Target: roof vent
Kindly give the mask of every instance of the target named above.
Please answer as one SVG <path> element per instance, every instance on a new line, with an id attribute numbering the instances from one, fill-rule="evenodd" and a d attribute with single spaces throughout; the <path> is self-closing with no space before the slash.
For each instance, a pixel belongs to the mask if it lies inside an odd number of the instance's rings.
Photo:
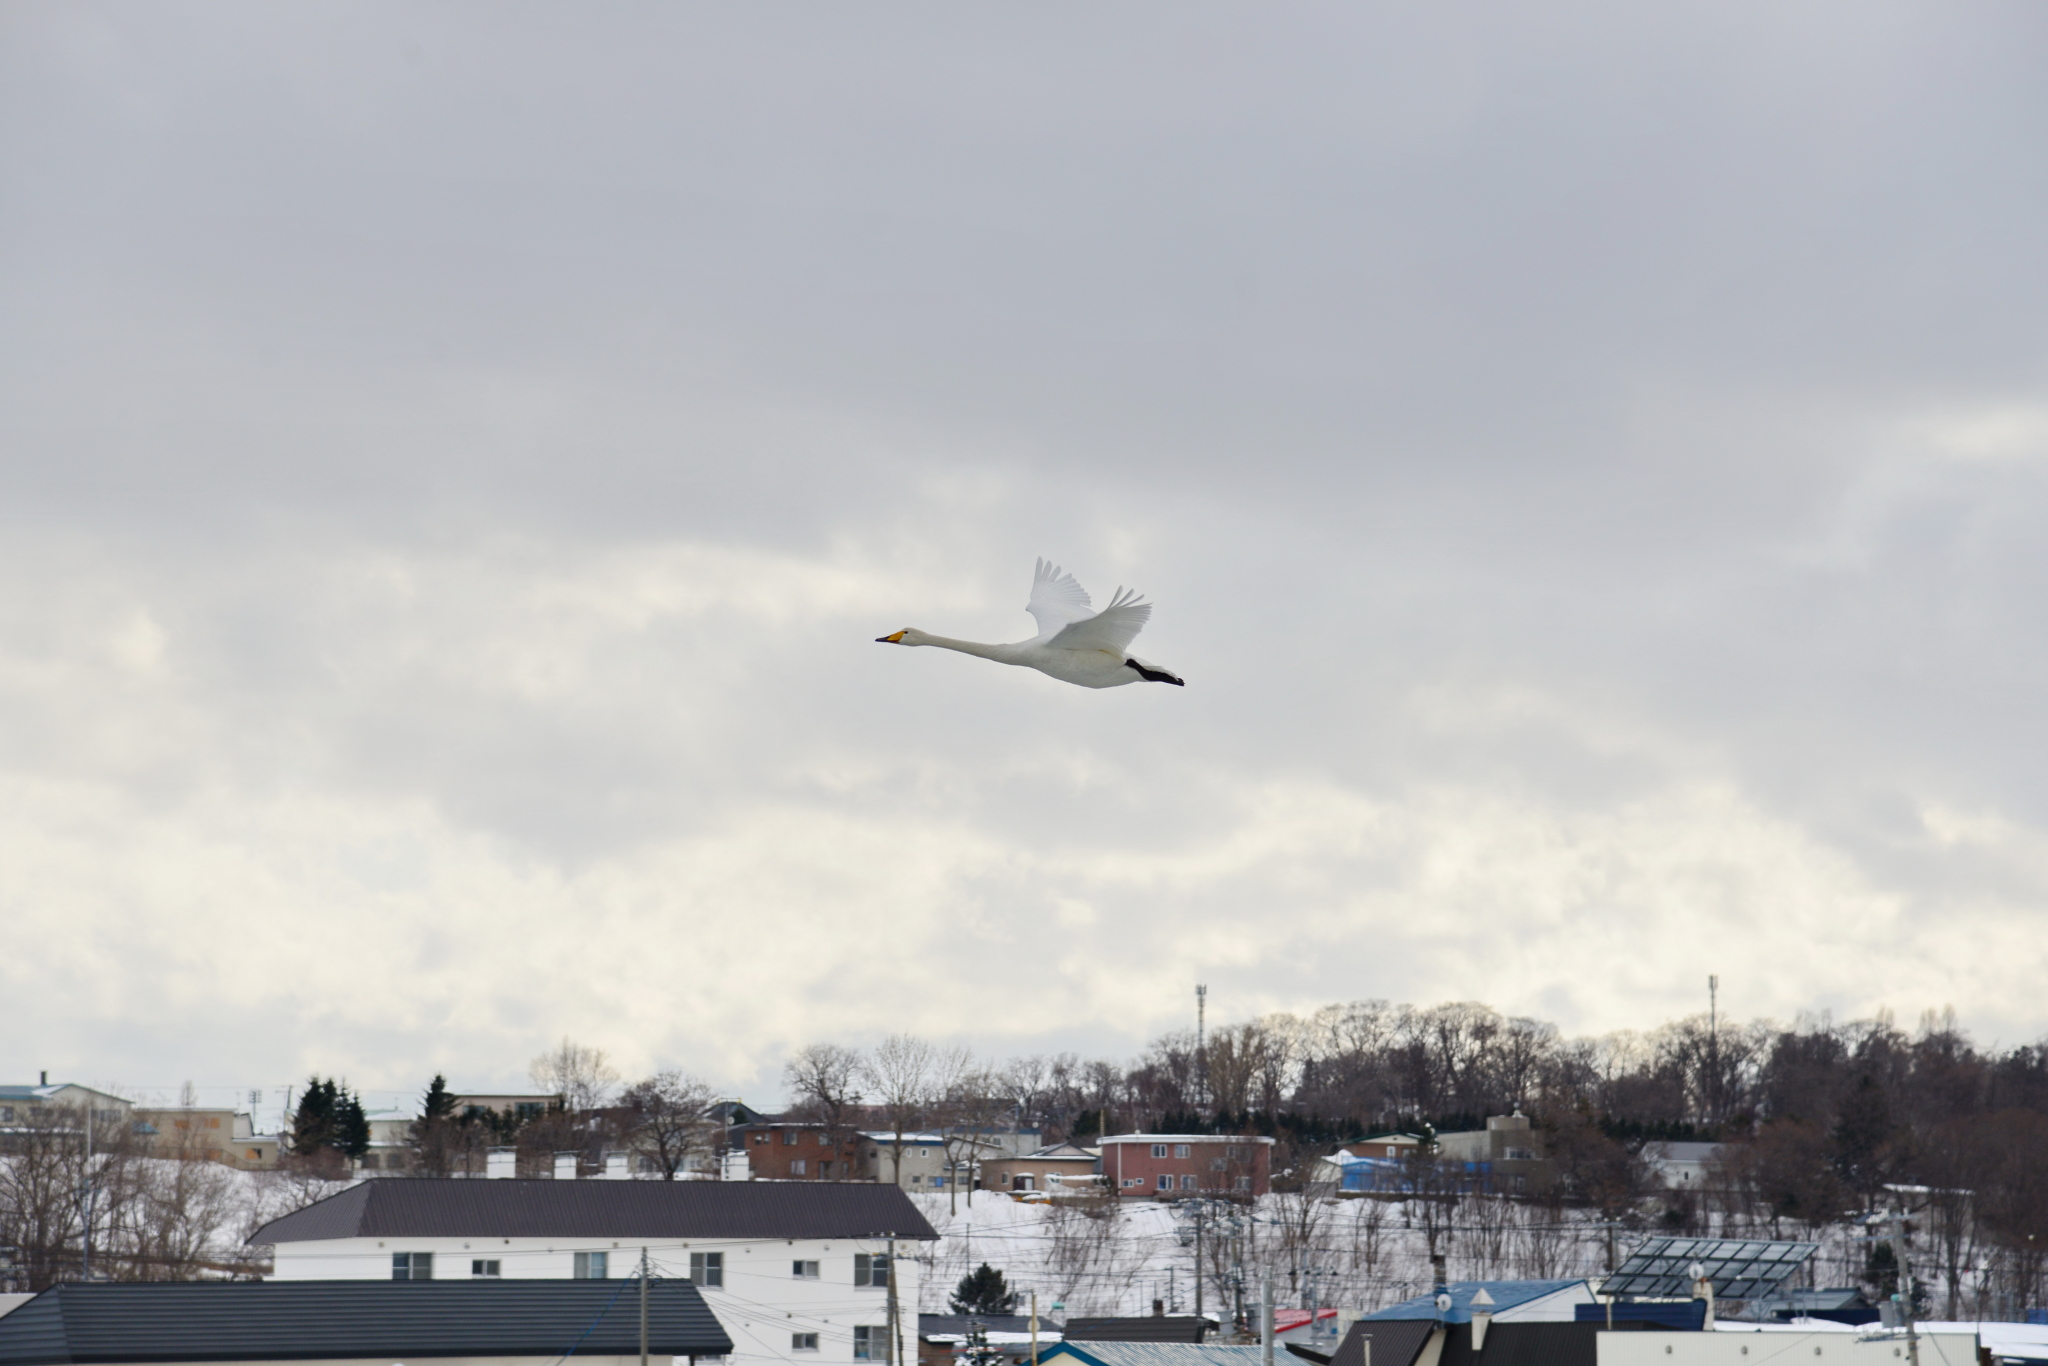
<path id="1" fill-rule="evenodd" d="M 1495 1301 L 1482 1285 L 1470 1301 L 1471 1317 L 1471 1347 L 1474 1352 L 1483 1351 L 1483 1343 L 1492 1318 Z"/>

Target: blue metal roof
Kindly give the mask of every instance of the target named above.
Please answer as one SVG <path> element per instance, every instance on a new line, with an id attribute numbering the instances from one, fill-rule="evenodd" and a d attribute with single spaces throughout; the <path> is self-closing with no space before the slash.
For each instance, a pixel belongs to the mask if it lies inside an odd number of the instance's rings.
<path id="1" fill-rule="evenodd" d="M 1448 1323 L 1470 1323 L 1472 1317 L 1471 1300 L 1483 1288 L 1492 1299 L 1494 1313 L 1582 1285 L 1583 1281 L 1576 1278 L 1549 1280 L 1464 1281 L 1451 1283 L 1448 1288 L 1452 1301 L 1452 1308 L 1441 1316 Z M 1439 1317 L 1433 1291 L 1363 1316 L 1362 1321 L 1410 1319 L 1435 1319 Z"/>

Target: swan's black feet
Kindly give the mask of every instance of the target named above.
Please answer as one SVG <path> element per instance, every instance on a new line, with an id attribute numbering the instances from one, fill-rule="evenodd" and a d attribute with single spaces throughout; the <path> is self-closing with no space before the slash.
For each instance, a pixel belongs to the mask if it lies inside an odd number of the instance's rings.
<path id="1" fill-rule="evenodd" d="M 1133 669 L 1146 681 L 1166 683 L 1176 686 L 1185 686 L 1184 680 L 1162 670 L 1150 668 L 1133 659 L 1127 659 L 1124 665 Z"/>

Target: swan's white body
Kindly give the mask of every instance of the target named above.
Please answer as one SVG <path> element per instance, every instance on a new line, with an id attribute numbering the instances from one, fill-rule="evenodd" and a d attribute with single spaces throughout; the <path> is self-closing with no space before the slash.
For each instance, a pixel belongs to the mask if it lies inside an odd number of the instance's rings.
<path id="1" fill-rule="evenodd" d="M 1041 629 L 1036 639 L 1010 644 L 988 644 L 952 639 L 909 628 L 878 638 L 878 642 L 944 648 L 1006 664 L 1033 668 L 1056 679 L 1089 688 L 1108 688 L 1144 680 L 1184 686 L 1183 679 L 1127 653 L 1129 645 L 1148 620 L 1152 607 L 1120 589 L 1107 609 L 1094 613 L 1089 595 L 1071 575 L 1040 559 L 1036 567 L 1031 598 L 1026 607 Z"/>

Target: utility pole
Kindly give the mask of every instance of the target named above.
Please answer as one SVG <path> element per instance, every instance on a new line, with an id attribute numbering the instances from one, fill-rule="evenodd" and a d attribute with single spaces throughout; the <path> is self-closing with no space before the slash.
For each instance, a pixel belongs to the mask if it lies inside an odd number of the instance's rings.
<path id="1" fill-rule="evenodd" d="M 93 1134 L 94 1112 L 90 1093 L 86 1100 L 84 1128 L 84 1143 L 85 1157 L 83 1194 L 84 1208 L 81 1278 L 88 1283 L 91 1278 L 91 1256 L 96 1184 L 93 1166 Z"/>
<path id="2" fill-rule="evenodd" d="M 888 1235 L 886 1271 L 887 1303 L 887 1320 L 890 1337 L 888 1355 L 889 1366 L 901 1366 L 898 1296 L 895 1250 L 895 1239 L 893 1233 Z"/>
<path id="3" fill-rule="evenodd" d="M 1717 995 L 1718 987 L 1718 975 L 1709 975 L 1710 1006 L 1710 1030 L 1708 1048 L 1708 1062 L 1709 1080 L 1707 1100 L 1709 1122 L 1718 1121 L 1720 1078 L 1718 1063 Z"/>
<path id="4" fill-rule="evenodd" d="M 1204 1225 L 1207 1215 L 1206 1204 L 1198 1204 L 1195 1219 L 1195 1265 L 1194 1288 L 1194 1312 L 1198 1319 L 1203 1317 L 1204 1247 Z"/>
<path id="5" fill-rule="evenodd" d="M 1894 1298 L 1907 1335 L 1908 1366 L 1919 1366 L 1917 1331 L 1915 1326 L 1912 1284 L 1909 1273 L 1906 1244 L 1906 1221 L 1903 1212 L 1894 1211 L 1890 1217 L 1890 1240 L 1896 1268 L 1897 1288 Z"/>
<path id="6" fill-rule="evenodd" d="M 648 1366 L 649 1349 L 648 1250 L 642 1247 L 639 1269 L 639 1346 L 641 1366 Z"/>
<path id="7" fill-rule="evenodd" d="M 1274 1304 L 1272 1275 L 1269 1268 L 1262 1274 L 1259 1328 L 1262 1366 L 1274 1366 L 1273 1322 L 1274 1318 Z"/>

